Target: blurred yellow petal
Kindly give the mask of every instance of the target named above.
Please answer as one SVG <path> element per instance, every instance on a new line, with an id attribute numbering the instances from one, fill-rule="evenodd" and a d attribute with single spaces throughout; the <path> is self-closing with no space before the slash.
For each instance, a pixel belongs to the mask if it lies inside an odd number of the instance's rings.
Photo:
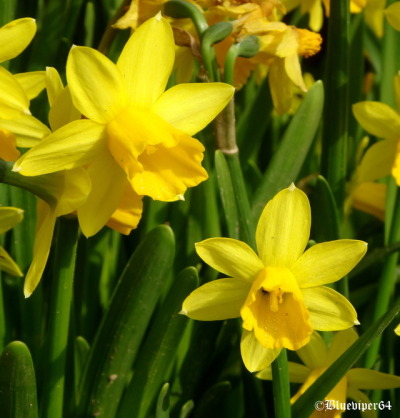
<path id="1" fill-rule="evenodd" d="M 312 330 L 308 312 L 304 304 L 301 292 L 293 275 L 286 268 L 266 267 L 253 283 L 247 298 L 240 312 L 243 320 L 243 328 L 254 333 L 255 337 L 263 347 L 271 349 L 278 348 L 287 348 L 291 350 L 299 349 L 309 341 Z"/>
<path id="2" fill-rule="evenodd" d="M 307 90 L 303 79 L 302 74 L 299 58 L 297 54 L 294 54 L 289 56 L 284 59 L 284 67 L 287 75 L 294 85 L 298 87 L 303 91 L 306 92 Z"/>
<path id="3" fill-rule="evenodd" d="M 7 231 L 17 224 L 22 221 L 24 212 L 22 209 L 11 207 L 0 207 L 0 234 L 5 232 Z"/>
<path id="4" fill-rule="evenodd" d="M 334 362 L 358 339 L 358 335 L 353 326 L 351 328 L 337 332 L 333 337 L 331 341 L 326 360 L 326 366 L 330 366 Z"/>
<path id="5" fill-rule="evenodd" d="M 4 160 L 4 161 L 13 162 L 19 158 L 20 154 L 19 150 L 16 147 L 16 138 L 14 134 L 7 130 L 0 128 L 0 158 Z"/>
<path id="6" fill-rule="evenodd" d="M 80 167 L 97 158 L 107 151 L 106 143 L 104 135 L 104 127 L 90 120 L 78 120 L 64 126 L 50 135 L 22 156 L 14 165 L 13 171 L 17 171 L 24 175 L 30 176 L 43 174 Z"/>
<path id="7" fill-rule="evenodd" d="M 223 109 L 227 104 L 233 95 L 235 89 L 231 86 L 223 83 L 204 83 L 200 84 L 194 83 L 192 84 L 179 84 L 166 91 L 157 101 L 153 106 L 152 110 L 176 128 L 190 135 L 193 135 L 201 130 L 211 122 Z"/>
<path id="8" fill-rule="evenodd" d="M 292 82 L 286 73 L 285 68 L 285 63 L 284 59 L 280 58 L 276 58 L 270 66 L 268 75 L 269 79 L 269 84 L 272 98 L 274 106 L 278 114 L 283 114 L 289 111 L 293 95 L 293 84 Z"/>
<path id="9" fill-rule="evenodd" d="M 396 335 L 400 336 L 400 324 L 398 324 L 395 329 L 394 331 Z"/>
<path id="10" fill-rule="evenodd" d="M 52 106 L 49 112 L 49 122 L 52 129 L 54 131 L 60 128 L 68 123 L 81 118 L 81 114 L 76 108 L 73 104 L 71 94 L 67 85 L 60 93 L 57 97 Z"/>
<path id="11" fill-rule="evenodd" d="M 253 332 L 243 330 L 241 341 L 241 346 L 240 344 L 242 358 L 245 366 L 250 372 L 255 372 L 263 369 L 270 365 L 276 358 L 280 354 L 281 349 L 269 349 L 265 348 L 258 342 L 254 336 Z"/>
<path id="12" fill-rule="evenodd" d="M 313 31 L 318 32 L 319 32 L 322 27 L 323 21 L 323 13 L 322 4 L 320 0 L 309 0 L 305 3 L 309 3 L 309 9 L 308 11 L 310 15 L 309 22 L 309 26 Z"/>
<path id="13" fill-rule="evenodd" d="M 310 336 L 310 342 L 296 351 L 296 352 L 304 364 L 311 370 L 326 367 L 327 358 L 328 352 L 325 341 L 319 333 L 315 332 Z"/>
<path id="14" fill-rule="evenodd" d="M 370 398 L 363 392 L 349 385 L 347 391 L 347 396 L 348 398 L 353 400 L 358 403 L 360 403 L 366 405 L 373 405 Z M 372 409 L 370 410 L 366 408 L 365 409 L 362 413 L 362 418 L 377 418 L 377 412 Z M 383 403 L 386 404 L 386 402 Z"/>
<path id="15" fill-rule="evenodd" d="M 398 31 L 400 31 L 400 2 L 398 1 L 389 5 L 383 12 L 391 26 Z"/>
<path id="16" fill-rule="evenodd" d="M 211 238 L 195 244 L 197 254 L 209 265 L 216 270 L 228 276 L 246 281 L 251 283 L 264 267 L 264 265 L 254 251 L 246 244 L 240 241 L 228 238 Z"/>
<path id="17" fill-rule="evenodd" d="M 309 368 L 301 364 L 288 361 L 288 365 L 289 381 L 292 383 L 303 383 L 306 379 L 310 372 Z M 255 374 L 257 377 L 263 380 L 272 380 L 272 370 L 270 366 Z"/>
<path id="18" fill-rule="evenodd" d="M 99 52 L 91 48 L 74 46 L 70 51 L 67 62 L 67 78 L 74 105 L 85 116 L 90 119 L 99 123 L 106 123 L 118 114 L 126 105 L 126 96 L 123 79 L 120 73 L 113 62 Z"/>
<path id="19" fill-rule="evenodd" d="M 400 111 L 400 74 L 396 74 L 394 77 L 394 88 L 397 110 Z"/>
<path id="20" fill-rule="evenodd" d="M 4 249 L 4 248 L 0 246 L 0 271 L 4 271 L 9 274 L 11 275 L 18 276 L 23 276 L 23 274 L 18 266 L 15 262 L 10 256 Z"/>
<path id="21" fill-rule="evenodd" d="M 194 138 L 188 137 L 182 137 L 179 143 L 176 147 L 168 148 L 161 146 L 147 150 L 139 157 L 139 162 L 143 167 L 143 172 L 137 173 L 130 182 L 138 195 L 146 195 L 156 200 L 171 201 L 181 199 L 187 188 L 195 186 L 208 178 L 207 172 L 201 165 L 204 148 L 202 144 Z"/>
<path id="22" fill-rule="evenodd" d="M 131 36 L 124 48 L 117 62 L 117 66 L 121 73 L 126 86 L 129 104 L 141 108 L 148 108 L 161 96 L 164 91 L 173 67 L 175 52 L 175 47 L 173 35 L 171 27 L 167 21 L 160 14 L 142 24 Z"/>
<path id="23" fill-rule="evenodd" d="M 389 106 L 383 103 L 370 101 L 365 101 L 354 104 L 352 108 L 354 116 L 363 128 L 368 132 L 380 138 L 395 139 L 399 139 L 400 135 L 400 115 Z"/>
<path id="24" fill-rule="evenodd" d="M 310 318 L 314 329 L 320 331 L 333 331 L 347 329 L 358 323 L 356 311 L 349 301 L 343 296 L 331 288 L 321 286 L 321 287 L 301 289 L 305 304 L 307 307 L 310 314 Z"/>
<path id="25" fill-rule="evenodd" d="M 56 220 L 55 209 L 39 199 L 37 207 L 37 220 L 33 253 L 33 259 L 29 269 L 25 278 L 24 287 L 24 294 L 27 299 L 30 296 L 39 283 L 43 273 L 48 258 Z"/>
<path id="26" fill-rule="evenodd" d="M 385 389 L 400 388 L 400 376 L 397 376 L 372 370 L 360 368 L 352 368 L 347 374 L 349 385 L 357 389 L 367 390 L 374 389 Z"/>
<path id="27" fill-rule="evenodd" d="M 301 288 L 313 287 L 335 282 L 343 277 L 355 267 L 365 254 L 367 250 L 367 245 L 365 242 L 356 240 L 337 240 L 334 241 L 316 244 L 310 248 L 303 254 L 300 257 L 291 268 L 291 270 Z"/>
<path id="28" fill-rule="evenodd" d="M 394 178 L 395 178 L 396 182 L 397 185 L 400 186 L 400 140 L 397 145 L 397 149 L 395 155 L 395 159 L 392 168 L 391 173 Z"/>
<path id="29" fill-rule="evenodd" d="M 261 259 L 265 265 L 287 267 L 291 267 L 303 252 L 307 244 L 309 237 L 311 221 L 310 206 L 307 196 L 293 185 L 279 192 L 266 206 L 262 213 L 257 226 L 256 235 L 256 239 L 258 252 Z"/>
<path id="30" fill-rule="evenodd" d="M 3 67 L 0 65 L 0 89 L 1 93 L 0 100 L 0 118 L 9 119 L 20 116 L 24 114 L 30 114 L 29 107 L 29 99 L 26 93 L 15 77 Z"/>
<path id="31" fill-rule="evenodd" d="M 80 226 L 84 235 L 88 237 L 95 235 L 109 220 L 116 209 L 121 198 L 127 183 L 126 175 L 109 154 L 104 153 L 101 157 L 96 158 L 87 168 L 91 181 L 92 186 L 90 194 L 84 204 L 78 208 L 78 217 Z"/>
<path id="32" fill-rule="evenodd" d="M 225 278 L 212 281 L 205 284 L 195 290 L 184 300 L 181 313 L 193 319 L 207 321 L 222 320 L 239 317 L 241 308 L 247 296 L 250 286 L 248 283 L 232 278 Z"/>
<path id="33" fill-rule="evenodd" d="M 18 147 L 25 148 L 30 148 L 36 145 L 43 139 L 48 136 L 51 132 L 49 128 L 44 124 L 40 121 L 34 117 L 29 115 L 25 115 L 12 119 L 8 119 L 0 120 L 0 127 L 10 131 L 15 135 Z"/>
<path id="34" fill-rule="evenodd" d="M 383 34 L 383 28 L 384 18 L 383 11 L 386 5 L 386 0 L 368 0 L 365 10 L 365 19 L 366 23 L 370 26 L 375 33 L 377 37 L 381 38 Z"/>
<path id="35" fill-rule="evenodd" d="M 386 193 L 387 188 L 386 184 L 380 183 L 366 182 L 356 186 L 351 195 L 352 201 L 352 206 L 356 209 L 370 214 L 376 217 L 382 221 L 384 221 L 385 217 Z"/>
<path id="36" fill-rule="evenodd" d="M 2 62 L 13 58 L 19 55 L 30 43 L 36 32 L 36 24 L 34 19 L 30 18 L 22 18 L 13 21 L 0 28 L 0 62 Z"/>
<path id="37" fill-rule="evenodd" d="M 45 71 L 34 71 L 30 72 L 15 74 L 15 78 L 16 78 L 18 82 L 25 91 L 27 95 L 30 100 L 36 97 L 44 90 L 45 86 Z"/>

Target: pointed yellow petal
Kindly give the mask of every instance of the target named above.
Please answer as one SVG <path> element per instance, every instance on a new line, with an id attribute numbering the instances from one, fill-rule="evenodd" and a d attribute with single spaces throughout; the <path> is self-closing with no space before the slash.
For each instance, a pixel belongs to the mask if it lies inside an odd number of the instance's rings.
<path id="1" fill-rule="evenodd" d="M 350 385 L 355 388 L 364 390 L 375 389 L 383 389 L 400 388 L 400 377 L 393 375 L 372 370 L 365 369 L 361 368 L 355 368 L 350 370 L 347 374 L 348 380 Z"/>
<path id="2" fill-rule="evenodd" d="M 329 366 L 341 356 L 358 338 L 357 332 L 355 331 L 354 327 L 348 329 L 337 332 L 332 339 L 329 349 L 327 359 L 326 365 Z"/>
<path id="3" fill-rule="evenodd" d="M 30 115 L 25 115 L 17 118 L 6 120 L 0 120 L 0 127 L 10 131 L 15 135 L 18 147 L 25 148 L 30 148 L 36 145 L 44 138 L 48 136 L 51 132 L 49 128 L 44 124 L 34 117 Z"/>
<path id="4" fill-rule="evenodd" d="M 357 171 L 357 182 L 371 181 L 382 178 L 390 174 L 395 160 L 395 156 L 397 152 L 398 143 L 399 143 L 398 139 L 388 139 L 377 142 L 370 147 L 369 147 L 362 159 Z"/>
<path id="5" fill-rule="evenodd" d="M 7 231 L 17 224 L 22 221 L 24 212 L 22 209 L 11 207 L 0 207 L 0 234 L 5 232 Z"/>
<path id="6" fill-rule="evenodd" d="M 367 250 L 367 243 L 356 240 L 338 240 L 334 241 L 317 244 L 308 249 L 295 263 L 290 269 L 296 278 L 300 288 L 305 288 L 312 287 L 334 282 L 340 279 L 350 272 L 355 267 L 365 254 Z"/>
<path id="7" fill-rule="evenodd" d="M 49 112 L 49 122 L 52 129 L 54 131 L 71 122 L 75 120 L 79 120 L 81 118 L 81 114 L 76 108 L 73 104 L 71 94 L 67 85 L 60 93 L 57 97 L 52 106 Z"/>
<path id="8" fill-rule="evenodd" d="M 23 274 L 18 266 L 15 262 L 10 256 L 4 249 L 4 248 L 0 246 L 0 271 L 4 271 L 9 274 L 11 275 L 18 276 L 23 276 Z"/>
<path id="9" fill-rule="evenodd" d="M 13 21 L 0 28 L 0 62 L 2 62 L 13 58 L 19 55 L 30 43 L 36 32 L 36 24 L 34 19 L 30 18 L 22 18 Z"/>
<path id="10" fill-rule="evenodd" d="M 31 100 L 36 97 L 44 90 L 45 86 L 45 71 L 33 71 L 35 72 L 30 72 L 15 74 L 15 78 L 16 78 L 18 82 L 25 91 L 29 99 Z"/>
<path id="11" fill-rule="evenodd" d="M 299 87 L 302 91 L 306 92 L 307 90 L 303 79 L 302 74 L 299 58 L 296 53 L 289 56 L 284 59 L 284 65 L 286 73 L 289 78 L 295 86 Z"/>
<path id="12" fill-rule="evenodd" d="M 385 217 L 386 195 L 387 188 L 386 184 L 381 183 L 365 182 L 356 187 L 351 194 L 352 204 L 354 208 L 372 215 L 383 221 Z"/>
<path id="13" fill-rule="evenodd" d="M 342 295 L 330 288 L 322 286 L 321 287 L 301 289 L 305 303 L 309 311 L 311 322 L 314 328 L 319 331 L 333 331 L 347 329 L 358 323 L 356 311 L 349 301 Z"/>
<path id="14" fill-rule="evenodd" d="M 362 127 L 368 132 L 380 138 L 394 139 L 398 139 L 400 135 L 400 115 L 389 106 L 383 103 L 370 101 L 363 101 L 365 102 L 360 102 L 353 105 L 353 114 Z"/>
<path id="15" fill-rule="evenodd" d="M 395 334 L 399 336 L 400 336 L 400 324 L 398 324 L 394 330 Z"/>
<path id="16" fill-rule="evenodd" d="M 187 189 L 195 186 L 208 178 L 207 172 L 201 165 L 204 148 L 200 142 L 190 137 L 182 137 L 179 143 L 176 147 L 166 148 L 161 145 L 157 147 L 152 147 L 144 152 L 139 158 L 139 162 L 143 167 L 143 171 L 136 174 L 131 181 L 131 183 L 136 193 L 140 195 L 146 195 L 156 200 L 167 201 L 174 201 L 180 199 Z"/>
<path id="17" fill-rule="evenodd" d="M 63 83 L 60 76 L 58 72 L 55 68 L 51 67 L 46 67 L 46 76 L 45 80 L 48 99 L 51 108 L 59 95 L 60 95 L 64 88 Z"/>
<path id="18" fill-rule="evenodd" d="M 265 348 L 258 342 L 254 336 L 253 332 L 243 330 L 241 341 L 241 346 L 240 344 L 242 358 L 245 366 L 250 372 L 255 372 L 263 369 L 270 365 L 276 358 L 280 354 L 281 349 L 269 349 Z"/>
<path id="19" fill-rule="evenodd" d="M 2 66 L 0 66 L 0 89 L 1 93 L 0 100 L 0 118 L 9 119 L 20 116 L 24 114 L 30 114 L 29 109 L 29 99 L 26 93 L 18 82 L 16 78 Z"/>
<path id="20" fill-rule="evenodd" d="M 33 259 L 25 279 L 24 286 L 24 294 L 27 299 L 30 296 L 39 283 L 46 265 L 50 249 L 56 219 L 55 210 L 39 199 L 37 207 L 37 220 L 33 253 Z"/>
<path id="21" fill-rule="evenodd" d="M 126 96 L 122 77 L 120 73 L 113 62 L 99 52 L 89 47 L 79 47 L 75 46 L 70 51 L 67 62 L 67 78 L 74 104 L 81 113 L 88 118 L 100 123 L 106 123 L 118 114 L 126 105 Z"/>
<path id="22" fill-rule="evenodd" d="M 312 5 L 309 11 L 310 15 L 309 23 L 309 27 L 315 32 L 319 32 L 322 26 L 323 22 L 323 11 L 321 2 L 318 0 L 313 0 Z"/>
<path id="23" fill-rule="evenodd" d="M 157 16 L 148 20 L 135 31 L 126 44 L 117 62 L 117 66 L 121 73 L 127 89 L 129 103 L 136 107 L 145 108 L 151 106 L 161 95 L 164 91 L 174 63 L 175 47 L 172 30 L 168 22 L 158 14 Z"/>
<path id="24" fill-rule="evenodd" d="M 16 147 L 16 138 L 14 134 L 9 131 L 5 129 L 0 128 L 0 158 L 6 161 L 11 162 L 15 161 L 19 158 L 20 154 L 19 150 Z"/>
<path id="25" fill-rule="evenodd" d="M 193 83 L 191 84 L 179 84 L 166 91 L 157 101 L 153 106 L 152 110 L 176 128 L 190 135 L 193 135 L 201 130 L 213 120 L 223 109 L 232 97 L 234 92 L 234 88 L 228 84 L 220 83 Z"/>
<path id="26" fill-rule="evenodd" d="M 78 208 L 78 217 L 80 226 L 84 235 L 87 237 L 93 236 L 105 225 L 116 209 L 121 198 L 127 183 L 126 175 L 109 154 L 104 153 L 101 157 L 93 161 L 89 166 L 87 170 L 91 180 L 92 185 L 90 193 L 86 201 L 82 206 Z"/>
<path id="27" fill-rule="evenodd" d="M 256 234 L 257 249 L 261 259 L 266 265 L 289 267 L 298 259 L 303 252 L 307 244 L 309 238 L 311 219 L 309 202 L 307 196 L 293 185 L 288 188 L 281 191 L 268 203 L 262 213 L 258 223 Z"/>
<path id="28" fill-rule="evenodd" d="M 383 12 L 387 19 L 390 24 L 391 25 L 398 31 L 400 31 L 400 2 L 397 1 L 387 7 Z"/>
<path id="29" fill-rule="evenodd" d="M 184 300 L 181 313 L 193 319 L 207 321 L 222 320 L 239 317 L 240 315 L 240 309 L 246 299 L 250 286 L 248 283 L 231 278 L 225 278 L 212 281 L 205 284 L 195 290 Z"/>
<path id="30" fill-rule="evenodd" d="M 270 65 L 268 77 L 269 77 L 269 84 L 274 107 L 276 109 L 277 113 L 281 115 L 289 111 L 291 104 L 293 93 L 293 84 L 292 82 L 286 73 L 285 68 L 285 63 L 283 58 L 275 58 L 272 64 Z"/>
<path id="31" fill-rule="evenodd" d="M 252 283 L 256 277 L 264 267 L 264 265 L 252 249 L 246 244 L 240 241 L 228 238 L 211 238 L 195 244 L 197 254 L 208 264 L 216 270 L 228 276 L 246 281 Z"/>
<path id="32" fill-rule="evenodd" d="M 292 383 L 303 383 L 306 379 L 310 372 L 309 368 L 301 364 L 289 361 L 288 364 L 289 381 Z M 270 366 L 257 373 L 255 376 L 263 380 L 272 380 L 272 370 Z"/>
<path id="33" fill-rule="evenodd" d="M 296 352 L 300 358 L 307 367 L 312 370 L 321 368 L 326 367 L 328 351 L 325 342 L 320 334 L 315 331 L 311 336 L 309 343 L 298 350 Z"/>
<path id="34" fill-rule="evenodd" d="M 64 126 L 50 135 L 33 148 L 24 154 L 15 164 L 13 170 L 28 176 L 44 174 L 83 166 L 103 153 L 108 152 L 104 135 L 104 128 L 103 126 L 89 120 L 78 120 Z"/>

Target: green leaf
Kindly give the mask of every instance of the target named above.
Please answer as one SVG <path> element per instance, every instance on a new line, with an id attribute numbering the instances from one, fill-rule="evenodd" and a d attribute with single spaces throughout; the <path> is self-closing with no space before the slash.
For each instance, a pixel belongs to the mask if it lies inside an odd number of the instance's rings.
<path id="1" fill-rule="evenodd" d="M 323 105 L 324 93 L 322 81 L 318 81 L 311 87 L 289 125 L 283 137 L 280 145 L 273 157 L 265 173 L 261 184 L 256 191 L 252 200 L 252 212 L 255 219 L 258 219 L 264 206 L 275 194 L 295 181 L 298 175 L 312 143 L 320 123 Z"/>
<path id="2" fill-rule="evenodd" d="M 162 290 L 163 281 L 172 263 L 174 255 L 174 238 L 172 230 L 166 226 L 159 226 L 145 236 L 130 259 L 123 273 L 115 290 L 108 309 L 104 316 L 92 347 L 80 390 L 79 415 L 84 416 L 92 416 L 97 414 L 114 417 L 134 361 L 146 330 Z"/>
<path id="3" fill-rule="evenodd" d="M 169 418 L 169 391 L 170 393 L 169 383 L 165 383 L 162 388 L 159 394 L 158 401 L 157 399 L 156 414 L 156 418 Z"/>
<path id="4" fill-rule="evenodd" d="M 35 373 L 31 355 L 27 346 L 23 342 L 15 341 L 7 345 L 0 356 L 0 409 L 2 418 L 38 418 L 38 413 Z"/>

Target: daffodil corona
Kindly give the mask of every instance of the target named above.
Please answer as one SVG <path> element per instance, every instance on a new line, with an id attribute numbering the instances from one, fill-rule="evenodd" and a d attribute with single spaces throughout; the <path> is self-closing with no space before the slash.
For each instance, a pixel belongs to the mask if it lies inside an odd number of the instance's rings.
<path id="1" fill-rule="evenodd" d="M 250 371 L 261 370 L 270 364 L 277 356 L 282 348 L 296 350 L 308 343 L 313 330 L 330 331 L 347 329 L 358 323 L 356 312 L 348 300 L 333 289 L 322 285 L 337 281 L 349 272 L 364 256 L 367 246 L 366 242 L 355 240 L 340 240 L 317 244 L 304 252 L 309 238 L 311 220 L 309 203 L 306 195 L 292 184 L 288 189 L 279 192 L 266 206 L 259 220 L 256 233 L 258 256 L 246 243 L 228 238 L 211 238 L 196 244 L 196 252 L 210 266 L 230 277 L 207 283 L 194 291 L 184 301 L 181 313 L 198 320 L 220 320 L 241 317 L 243 321 L 243 332 L 241 344 L 241 351 L 244 363 Z"/>

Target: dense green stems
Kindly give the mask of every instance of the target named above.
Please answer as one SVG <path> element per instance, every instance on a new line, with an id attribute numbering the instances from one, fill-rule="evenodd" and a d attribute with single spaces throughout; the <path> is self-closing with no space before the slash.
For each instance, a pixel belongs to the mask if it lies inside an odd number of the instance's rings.
<path id="1" fill-rule="evenodd" d="M 342 217 L 345 191 L 347 160 L 347 138 L 349 109 L 348 94 L 349 66 L 349 0 L 331 0 L 328 34 L 328 47 L 325 74 L 325 87 L 326 91 L 323 121 L 322 156 L 321 165 L 321 172 L 331 186 L 338 208 L 340 217 Z"/>
<path id="2" fill-rule="evenodd" d="M 288 370 L 287 354 L 286 349 L 282 349 L 279 355 L 272 364 L 273 390 L 274 396 L 275 414 L 274 416 L 278 418 L 291 418 L 290 392 Z"/>
<path id="3" fill-rule="evenodd" d="M 70 319 L 70 314 L 73 291 L 73 283 L 78 232 L 78 224 L 77 219 L 64 217 L 59 219 L 56 233 L 55 246 L 54 274 L 52 278 L 47 332 L 46 351 L 42 362 L 44 374 L 42 384 L 41 418 L 55 418 L 62 417 L 63 413 L 64 387 L 66 357 Z"/>

